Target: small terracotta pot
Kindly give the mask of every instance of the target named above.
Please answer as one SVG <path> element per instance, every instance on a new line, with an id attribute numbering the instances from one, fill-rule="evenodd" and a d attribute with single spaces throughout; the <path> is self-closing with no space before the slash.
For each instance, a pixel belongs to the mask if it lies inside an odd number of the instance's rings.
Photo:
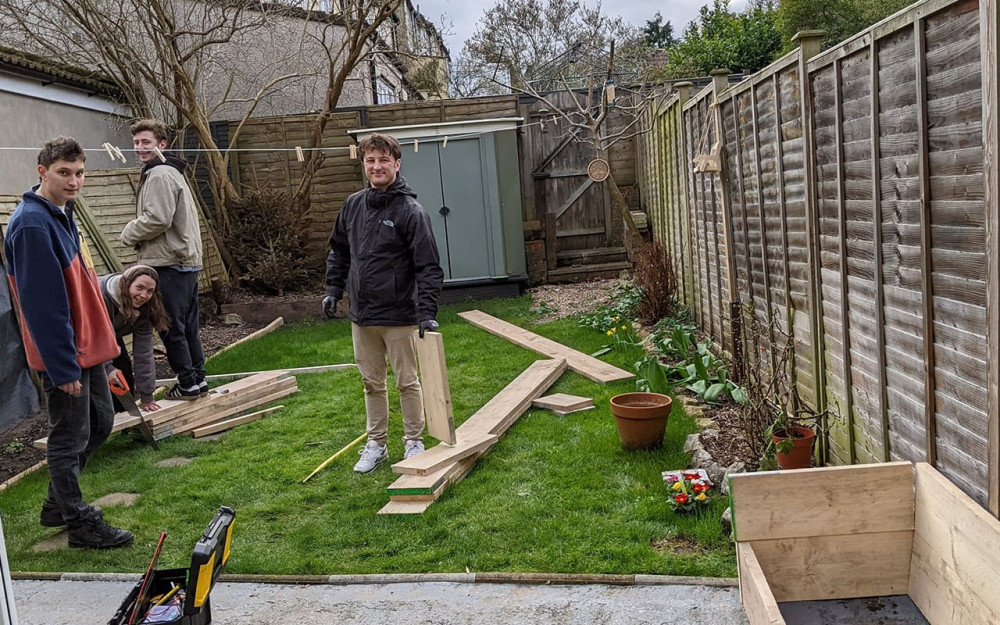
<path id="1" fill-rule="evenodd" d="M 613 396 L 610 400 L 610 409 L 615 418 L 618 431 L 624 448 L 628 450 L 645 450 L 662 446 L 666 426 L 671 409 L 672 400 L 669 396 L 656 393 L 633 392 Z"/>
<path id="2" fill-rule="evenodd" d="M 776 452 L 779 470 L 810 468 L 812 459 L 812 448 L 815 438 L 815 432 L 809 428 L 801 427 L 792 427 L 787 431 L 780 431 L 773 433 L 772 438 L 775 445 L 784 440 L 788 439 L 792 440 L 794 447 L 789 453 Z M 793 436 L 788 436 L 789 432 Z"/>

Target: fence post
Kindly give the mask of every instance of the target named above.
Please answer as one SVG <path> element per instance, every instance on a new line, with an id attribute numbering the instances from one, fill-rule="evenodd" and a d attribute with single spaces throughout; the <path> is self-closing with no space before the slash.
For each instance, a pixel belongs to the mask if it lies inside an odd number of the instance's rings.
<path id="1" fill-rule="evenodd" d="M 679 147 L 680 153 L 678 157 L 680 180 L 680 199 L 678 206 L 681 228 L 681 240 L 682 246 L 686 246 L 686 253 L 682 253 L 682 259 L 687 270 L 685 285 L 688 289 L 688 305 L 695 314 L 697 286 L 695 280 L 693 253 L 690 228 L 690 216 L 688 178 L 687 174 L 690 164 L 688 156 L 684 117 L 684 107 L 690 98 L 690 90 L 693 85 L 691 81 L 683 81 L 672 84 L 679 94 L 677 120 L 677 131 L 679 135 Z"/>
<path id="2" fill-rule="evenodd" d="M 811 30 L 798 32 L 791 40 L 799 45 L 799 57 L 798 70 L 800 85 L 801 111 L 804 143 L 805 193 L 808 235 L 807 240 L 809 263 L 813 273 L 809 302 L 812 333 L 814 395 L 814 408 L 820 413 L 825 412 L 827 405 L 823 339 L 818 222 L 816 211 L 815 170 L 812 98 L 807 63 L 813 57 L 820 52 L 822 39 L 826 31 Z M 821 464 L 825 464 L 828 457 L 828 420 L 824 418 L 819 448 Z"/>
<path id="3" fill-rule="evenodd" d="M 986 229 L 987 277 L 987 312 L 988 406 L 988 509 L 993 516 L 1000 517 L 1000 389 L 1000 304 L 1000 212 L 1000 107 L 1000 54 L 997 49 L 1000 38 L 1000 15 L 996 0 L 979 0 L 980 24 L 980 47 L 982 54 L 983 133 L 985 182 Z"/>
<path id="4" fill-rule="evenodd" d="M 735 263 L 733 253 L 733 231 L 729 185 L 729 175 L 728 154 L 723 122 L 722 104 L 719 95 L 729 87 L 728 69 L 721 69 L 712 71 L 714 98 L 714 122 L 722 148 L 720 156 L 720 171 L 718 175 L 721 192 L 721 208 L 723 216 L 723 230 L 726 254 L 725 265 L 727 276 L 727 297 L 729 304 L 728 308 L 721 306 L 722 295 L 720 291 L 720 317 L 728 309 L 730 328 L 731 353 L 736 361 L 737 355 L 737 339 L 742 340 L 742 336 L 737 337 L 737 328 L 738 320 L 733 317 L 733 305 L 739 303 L 736 291 Z M 724 316 L 720 321 L 723 325 L 723 337 L 725 320 Z M 742 358 L 742 350 L 740 345 L 740 359 Z M 739 360 L 738 366 L 743 365 Z"/>

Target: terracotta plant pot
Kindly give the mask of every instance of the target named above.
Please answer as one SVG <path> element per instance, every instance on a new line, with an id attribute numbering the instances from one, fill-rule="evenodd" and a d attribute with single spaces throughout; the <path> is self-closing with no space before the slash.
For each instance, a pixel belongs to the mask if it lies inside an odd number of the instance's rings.
<path id="1" fill-rule="evenodd" d="M 778 466 L 781 470 L 807 468 L 811 466 L 812 456 L 812 448 L 815 438 L 815 432 L 809 428 L 801 427 L 791 427 L 788 431 L 780 430 L 773 433 L 772 439 L 776 447 L 782 440 L 791 439 L 794 447 L 789 453 L 776 452 Z"/>
<path id="2" fill-rule="evenodd" d="M 610 400 L 610 409 L 616 420 L 617 428 L 624 448 L 628 450 L 643 450 L 656 448 L 662 445 L 666 426 L 671 409 L 672 400 L 669 396 L 656 393 L 633 392 L 613 396 Z"/>

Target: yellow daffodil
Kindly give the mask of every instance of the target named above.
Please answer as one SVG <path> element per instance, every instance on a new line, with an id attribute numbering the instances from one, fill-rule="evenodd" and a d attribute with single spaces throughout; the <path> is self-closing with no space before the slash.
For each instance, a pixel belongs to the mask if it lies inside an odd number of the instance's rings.
<path id="1" fill-rule="evenodd" d="M 614 333 L 614 329 L 609 329 L 606 334 L 609 336 L 612 336 Z"/>
<path id="2" fill-rule="evenodd" d="M 626 324 L 625 326 L 624 324 L 621 328 L 622 330 L 626 330 L 627 328 Z"/>

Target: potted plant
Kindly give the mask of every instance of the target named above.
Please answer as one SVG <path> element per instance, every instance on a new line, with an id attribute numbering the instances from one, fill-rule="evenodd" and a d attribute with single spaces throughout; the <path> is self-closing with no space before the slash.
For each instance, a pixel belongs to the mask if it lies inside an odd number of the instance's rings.
<path id="1" fill-rule="evenodd" d="M 646 363 L 646 392 L 630 392 L 613 396 L 610 400 L 610 409 L 615 418 L 618 431 L 623 447 L 628 450 L 643 450 L 656 448 L 662 445 L 666 427 L 672 406 L 672 398 L 666 394 L 669 390 L 669 385 L 662 369 L 655 357 L 649 357 Z"/>
<path id="2" fill-rule="evenodd" d="M 813 415 L 801 412 L 790 415 L 783 411 L 779 411 L 775 421 L 768 430 L 768 435 L 776 457 L 778 468 L 783 470 L 792 469 L 807 468 L 811 466 L 813 445 L 817 434 L 810 424 L 816 420 Z"/>

